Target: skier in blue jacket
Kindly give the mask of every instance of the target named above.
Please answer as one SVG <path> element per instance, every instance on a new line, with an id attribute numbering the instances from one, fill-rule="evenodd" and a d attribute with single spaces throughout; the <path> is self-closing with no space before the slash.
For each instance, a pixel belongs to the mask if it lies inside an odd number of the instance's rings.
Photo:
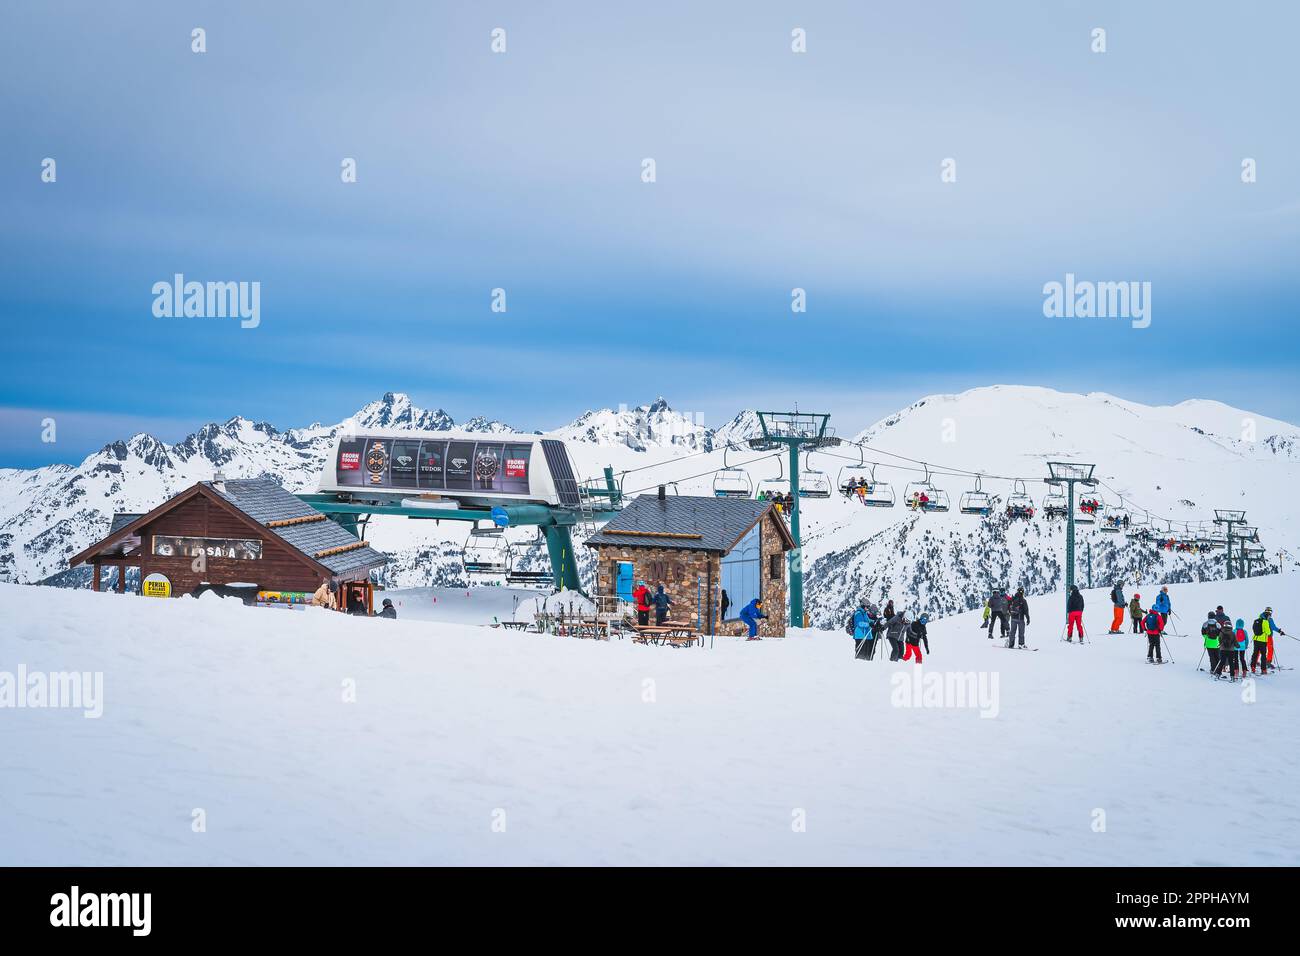
<path id="1" fill-rule="evenodd" d="M 756 597 L 744 607 L 739 615 L 739 619 L 748 626 L 748 635 L 747 640 L 762 640 L 758 636 L 758 626 L 757 621 L 768 617 L 762 611 L 762 600 Z"/>
<path id="2" fill-rule="evenodd" d="M 873 614 L 873 608 L 864 598 L 853 615 L 855 659 L 871 660 L 874 655 L 874 643 L 879 615 Z"/>
<path id="3" fill-rule="evenodd" d="M 1167 625 L 1170 616 L 1172 612 L 1171 603 L 1168 592 L 1168 586 L 1163 586 L 1154 603 L 1154 608 L 1160 615 L 1162 620 L 1161 629 L 1161 634 Z"/>

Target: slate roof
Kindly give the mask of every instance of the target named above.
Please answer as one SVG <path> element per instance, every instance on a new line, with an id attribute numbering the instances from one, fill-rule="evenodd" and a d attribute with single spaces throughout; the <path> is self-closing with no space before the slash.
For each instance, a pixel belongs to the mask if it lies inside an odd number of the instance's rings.
<path id="1" fill-rule="evenodd" d="M 141 517 L 141 514 L 133 513 L 114 513 L 108 534 L 112 534 Z"/>
<path id="2" fill-rule="evenodd" d="M 752 499 L 669 495 L 662 499 L 655 495 L 643 495 L 636 498 L 598 532 L 587 539 L 587 546 L 611 545 L 728 552 L 739 540 L 772 506 L 769 502 Z M 628 530 L 645 532 L 699 534 L 699 538 L 657 538 L 617 534 Z M 792 544 L 786 531 L 787 542 Z"/>
<path id="3" fill-rule="evenodd" d="M 293 547 L 324 565 L 337 575 L 363 567 L 378 567 L 388 562 L 385 555 L 369 546 L 321 558 L 314 557 L 320 551 L 357 542 L 357 538 L 331 519 L 268 529 Z M 270 479 L 227 479 L 218 486 L 212 482 L 203 483 L 260 524 L 318 514 L 316 510 Z"/>

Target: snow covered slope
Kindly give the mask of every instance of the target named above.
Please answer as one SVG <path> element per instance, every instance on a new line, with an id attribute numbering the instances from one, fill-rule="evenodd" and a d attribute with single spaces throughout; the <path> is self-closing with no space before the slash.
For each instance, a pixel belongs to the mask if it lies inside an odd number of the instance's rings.
<path id="1" fill-rule="evenodd" d="M 167 600 L 0 584 L 8 620 L 0 635 L 0 673 L 102 672 L 102 716 L 93 720 L 72 709 L 0 709 L 0 864 L 734 864 L 1291 865 L 1300 853 L 1300 758 L 1286 734 L 1300 720 L 1300 683 L 1292 670 L 1243 684 L 1215 682 L 1196 670 L 1199 640 L 1172 637 L 1173 666 L 1147 666 L 1141 637 L 1102 637 L 1108 615 L 1102 593 L 1087 595 L 1095 644 L 1058 642 L 1060 594 L 1035 600 L 1030 653 L 994 648 L 968 614 L 935 623 L 925 666 L 853 661 L 847 636 L 814 630 L 756 643 L 721 638 L 713 649 L 685 650 L 527 635 L 458 623 L 350 618 L 327 612 L 253 609 L 215 598 Z M 1173 602 L 1186 629 L 1216 603 L 1245 619 L 1271 603 L 1282 626 L 1300 632 L 1295 575 L 1173 587 Z M 1226 807 L 1243 808 L 1237 829 L 1222 827 Z M 1282 637 L 1278 657 L 1294 664 L 1296 644 Z M 396 595 L 412 609 L 432 594 Z M 196 809 L 205 813 L 206 833 L 191 829 Z M 485 594 L 482 619 L 501 609 Z M 956 696 L 957 683 L 982 693 Z"/>

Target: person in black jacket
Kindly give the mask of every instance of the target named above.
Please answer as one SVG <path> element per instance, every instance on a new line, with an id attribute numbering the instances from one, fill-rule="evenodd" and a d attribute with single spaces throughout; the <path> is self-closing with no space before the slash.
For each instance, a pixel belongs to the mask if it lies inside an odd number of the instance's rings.
<path id="1" fill-rule="evenodd" d="M 668 614 L 672 601 L 665 591 L 663 584 L 657 585 L 655 594 L 650 598 L 655 611 L 655 620 L 656 626 L 663 626 Z"/>
<path id="2" fill-rule="evenodd" d="M 396 619 L 397 615 L 391 599 L 384 599 L 382 603 L 382 608 L 378 615 L 380 618 Z"/>
<path id="3" fill-rule="evenodd" d="M 930 653 L 927 629 L 928 615 L 923 613 L 906 629 L 906 645 L 903 660 L 909 660 L 914 656 L 918 665 L 922 663 L 922 655 L 919 644 L 924 643 L 926 655 Z"/>
<path id="4" fill-rule="evenodd" d="M 1009 599 L 1002 587 L 994 590 L 989 599 L 990 612 L 988 637 L 992 640 L 994 621 L 1000 622 L 1000 636 L 1005 639 L 1008 635 L 1009 627 L 1008 617 L 1009 611 Z"/>
<path id="5" fill-rule="evenodd" d="M 1072 636 L 1077 625 L 1080 640 L 1081 644 L 1084 639 L 1084 632 L 1082 618 L 1084 607 L 1084 599 L 1077 586 L 1072 586 L 1067 601 L 1067 642 L 1072 642 Z"/>
<path id="6" fill-rule="evenodd" d="M 1025 647 L 1025 630 L 1030 620 L 1029 610 L 1023 587 L 1017 589 L 1015 596 L 1011 600 L 1009 605 L 1010 627 L 1008 641 L 1006 646 L 1010 648 L 1015 646 L 1018 634 L 1020 647 Z"/>
<path id="7" fill-rule="evenodd" d="M 1122 587 L 1122 583 L 1116 582 L 1110 594 L 1113 608 L 1113 618 L 1111 627 L 1108 633 L 1112 635 L 1121 634 L 1127 603 Z"/>

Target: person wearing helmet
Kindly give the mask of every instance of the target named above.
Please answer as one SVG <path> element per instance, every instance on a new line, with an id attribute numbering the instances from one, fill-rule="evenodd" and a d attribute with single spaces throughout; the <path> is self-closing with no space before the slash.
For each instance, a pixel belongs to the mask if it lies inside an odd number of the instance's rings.
<path id="1" fill-rule="evenodd" d="M 1023 587 L 1019 587 L 1009 604 L 1010 628 L 1007 644 L 1008 649 L 1016 646 L 1017 636 L 1019 641 L 1019 647 L 1025 647 L 1025 630 L 1030 621 L 1029 610 Z"/>
<path id="2" fill-rule="evenodd" d="M 1135 594 L 1129 605 L 1129 611 L 1132 622 L 1132 633 L 1137 634 L 1142 633 L 1141 620 L 1144 615 L 1140 594 Z"/>
<path id="3" fill-rule="evenodd" d="M 863 598 L 853 616 L 854 630 L 853 634 L 855 651 L 855 659 L 872 660 L 874 656 L 877 627 L 878 611 L 867 599 Z"/>
<path id="4" fill-rule="evenodd" d="M 1147 663 L 1163 664 L 1161 649 L 1161 630 L 1163 626 L 1163 619 L 1153 605 L 1143 619 L 1143 629 L 1148 638 Z"/>
<path id="5" fill-rule="evenodd" d="M 1214 611 L 1209 611 L 1201 629 L 1205 650 L 1209 658 L 1211 676 L 1218 677 L 1221 671 L 1223 662 L 1220 652 L 1220 641 L 1219 626 Z"/>
<path id="6" fill-rule="evenodd" d="M 378 615 L 380 618 L 397 619 L 397 614 L 395 608 L 391 599 L 385 598 L 382 603 L 382 608 Z"/>
<path id="7" fill-rule="evenodd" d="M 903 657 L 904 662 L 914 657 L 918 665 L 922 663 L 921 643 L 924 643 L 926 655 L 930 653 L 927 630 L 928 614 L 923 613 L 906 628 L 906 645 Z"/>
<path id="8" fill-rule="evenodd" d="M 1113 607 L 1113 615 L 1111 627 L 1108 633 L 1112 635 L 1121 634 L 1125 611 L 1127 604 L 1122 588 L 1122 582 L 1115 582 L 1110 595 Z"/>

